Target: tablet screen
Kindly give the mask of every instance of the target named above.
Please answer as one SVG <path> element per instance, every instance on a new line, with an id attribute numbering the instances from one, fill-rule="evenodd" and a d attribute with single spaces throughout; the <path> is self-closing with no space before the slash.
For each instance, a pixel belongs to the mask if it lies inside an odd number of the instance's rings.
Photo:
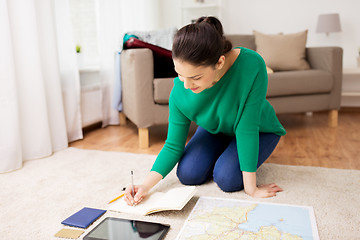
<path id="1" fill-rule="evenodd" d="M 140 221 L 116 218 L 107 217 L 85 236 L 84 240 L 133 240 L 147 239 L 148 240 L 159 240 L 163 239 L 168 231 L 170 226 L 158 223 Z"/>

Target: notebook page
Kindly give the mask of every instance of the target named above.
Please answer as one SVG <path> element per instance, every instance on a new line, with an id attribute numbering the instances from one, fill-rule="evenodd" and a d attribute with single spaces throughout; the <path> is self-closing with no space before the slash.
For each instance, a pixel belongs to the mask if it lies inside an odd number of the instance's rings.
<path id="1" fill-rule="evenodd" d="M 192 198 L 196 191 L 196 187 L 194 186 L 183 186 L 185 187 L 180 187 L 171 189 L 163 195 L 161 199 L 159 199 L 158 203 L 160 208 L 166 209 L 170 209 L 179 210 Z"/>
<path id="2" fill-rule="evenodd" d="M 135 206 L 130 206 L 125 202 L 124 198 L 122 198 L 110 205 L 111 206 L 107 209 L 110 210 L 120 212 L 137 214 L 146 215 L 146 213 L 150 210 L 152 210 L 154 206 L 158 206 L 158 202 L 160 198 L 161 199 L 164 194 L 165 193 L 159 192 L 154 192 L 143 199 L 140 204 L 139 204 Z"/>

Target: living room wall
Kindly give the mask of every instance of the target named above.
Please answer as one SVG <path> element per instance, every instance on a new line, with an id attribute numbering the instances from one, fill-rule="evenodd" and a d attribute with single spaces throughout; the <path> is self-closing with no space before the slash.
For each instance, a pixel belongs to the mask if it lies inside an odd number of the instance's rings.
<path id="1" fill-rule="evenodd" d="M 221 6 L 220 17 L 224 25 L 224 29 L 226 33 L 231 34 L 239 33 L 244 34 L 251 34 L 254 29 L 265 33 L 273 34 L 281 32 L 285 33 L 292 33 L 308 29 L 308 46 L 329 46 L 334 45 L 343 47 L 344 51 L 344 67 L 356 67 L 357 61 L 357 56 L 359 56 L 360 40 L 360 16 L 359 12 L 360 6 L 360 1 L 356 0 L 346 0 L 342 1 L 334 0 L 318 0 L 314 1 L 310 0 L 270 0 L 221 0 Z M 161 16 L 160 27 L 163 28 L 176 26 L 181 27 L 181 7 L 180 0 L 159 0 Z M 342 32 L 336 33 L 330 33 L 328 37 L 323 33 L 315 33 L 318 15 L 325 13 L 339 13 L 341 22 Z"/>

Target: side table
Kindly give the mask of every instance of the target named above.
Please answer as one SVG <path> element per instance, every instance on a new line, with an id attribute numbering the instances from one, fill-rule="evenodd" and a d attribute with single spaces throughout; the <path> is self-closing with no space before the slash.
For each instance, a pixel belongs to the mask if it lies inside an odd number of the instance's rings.
<path id="1" fill-rule="evenodd" d="M 360 107 L 360 68 L 344 68 L 343 71 L 342 93 L 341 100 L 341 106 L 344 107 Z"/>

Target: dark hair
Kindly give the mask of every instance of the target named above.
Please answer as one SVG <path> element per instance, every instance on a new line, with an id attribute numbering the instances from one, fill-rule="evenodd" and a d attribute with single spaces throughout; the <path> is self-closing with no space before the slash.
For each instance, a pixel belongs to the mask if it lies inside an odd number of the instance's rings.
<path id="1" fill-rule="evenodd" d="M 177 58 L 195 65 L 204 66 L 214 66 L 218 61 L 221 55 L 223 55 L 232 49 L 232 43 L 224 37 L 223 28 L 221 23 L 216 17 L 200 17 L 195 23 L 187 25 L 180 29 L 176 34 L 173 41 L 172 54 L 173 58 Z"/>

